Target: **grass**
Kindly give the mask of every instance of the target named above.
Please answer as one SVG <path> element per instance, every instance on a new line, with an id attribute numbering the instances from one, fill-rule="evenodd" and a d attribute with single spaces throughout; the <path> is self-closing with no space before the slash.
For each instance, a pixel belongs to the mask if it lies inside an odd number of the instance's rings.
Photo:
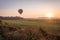
<path id="1" fill-rule="evenodd" d="M 3 20 L 0 22 L 1 24 L 0 24 L 0 27 L 2 27 L 3 31 L 5 32 L 6 38 L 8 38 L 8 40 L 10 39 L 10 37 L 13 37 L 14 40 L 16 38 L 16 39 L 22 39 L 22 40 L 35 40 L 36 39 L 36 40 L 45 40 L 46 38 L 49 38 L 51 40 L 55 39 L 55 36 L 57 38 L 58 35 L 60 35 L 60 25 L 59 24 L 60 24 L 60 20 L 52 20 L 52 19 L 51 20 L 25 20 L 25 19 L 21 19 L 21 20 Z M 5 38 L 0 35 L 0 40 L 6 40 L 4 39 Z M 9 27 L 11 26 L 13 29 L 11 29 L 12 31 L 11 32 Z M 7 34 L 11 34 L 7 36 Z M 13 28 L 16 27 L 17 29 Z M 21 27 L 21 29 L 18 28 Z M 53 34 L 50 34 L 50 33 L 53 33 Z M 13 31 L 15 29 L 15 31 Z M 54 36 L 53 34 L 55 34 Z M 43 28 L 41 29 L 41 28 Z M 49 35 L 51 35 L 49 36 Z M 23 37 L 21 38 L 21 37 Z M 31 28 L 32 28 L 32 29 Z M 8 32 L 9 31 L 9 32 Z M 13 32 L 12 31 L 13 31 Z M 4 33 L 3 34 L 4 34 Z M 7 34 L 6 33 L 7 33 Z M 46 36 L 45 36 L 46 35 Z M 52 36 L 53 36 L 53 37 Z M 52 38 L 51 38 L 52 37 Z M 59 38 L 58 38 L 59 39 Z M 48 39 L 47 40 L 48 40 Z"/>
<path id="2" fill-rule="evenodd" d="M 41 27 L 45 30 L 49 32 L 51 32 L 57 35 L 60 35 L 60 20 L 3 20 L 3 22 L 7 22 L 9 25 L 19 27 L 23 27 L 21 28 L 26 27 L 28 27 L 36 29 L 39 29 Z"/>

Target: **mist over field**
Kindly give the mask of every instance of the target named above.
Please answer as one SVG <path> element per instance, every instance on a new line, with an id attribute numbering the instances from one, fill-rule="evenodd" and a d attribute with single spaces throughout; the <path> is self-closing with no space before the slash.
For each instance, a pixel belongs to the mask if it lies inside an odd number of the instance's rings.
<path id="1" fill-rule="evenodd" d="M 60 19 L 24 19 L 26 18 L 21 19 L 17 20 L 19 19 L 9 19 L 9 17 L 7 21 L 7 19 L 1 20 L 0 21 L 0 30 L 1 40 L 49 40 L 47 39 L 52 40 L 60 40 Z M 21 35 L 21 33 L 22 33 L 22 34 Z M 22 37 L 22 38 L 21 39 L 21 37 Z M 25 39 L 25 37 L 26 37 L 26 38 Z"/>

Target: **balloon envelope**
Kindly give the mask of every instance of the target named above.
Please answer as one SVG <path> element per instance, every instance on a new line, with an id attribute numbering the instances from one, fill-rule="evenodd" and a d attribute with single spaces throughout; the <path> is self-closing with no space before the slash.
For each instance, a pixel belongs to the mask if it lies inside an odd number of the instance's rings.
<path id="1" fill-rule="evenodd" d="M 21 14 L 23 13 L 23 9 L 19 9 L 18 11 L 20 15 Z"/>

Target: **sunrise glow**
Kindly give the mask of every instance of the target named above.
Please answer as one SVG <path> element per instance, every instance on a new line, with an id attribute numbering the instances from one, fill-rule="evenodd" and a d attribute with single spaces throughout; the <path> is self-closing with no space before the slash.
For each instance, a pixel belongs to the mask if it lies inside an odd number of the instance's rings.
<path id="1" fill-rule="evenodd" d="M 8 17 L 13 16 L 17 16 L 25 18 L 34 18 L 45 17 L 49 18 L 53 17 L 56 18 L 60 18 L 60 1 L 56 0 L 37 0 L 39 1 L 35 0 L 0 0 L 0 16 L 10 16 Z M 18 9 L 23 9 L 23 12 L 21 16 L 18 12 Z"/>
<path id="2" fill-rule="evenodd" d="M 50 18 L 54 17 L 53 13 L 47 13 L 45 16 L 49 18 Z"/>

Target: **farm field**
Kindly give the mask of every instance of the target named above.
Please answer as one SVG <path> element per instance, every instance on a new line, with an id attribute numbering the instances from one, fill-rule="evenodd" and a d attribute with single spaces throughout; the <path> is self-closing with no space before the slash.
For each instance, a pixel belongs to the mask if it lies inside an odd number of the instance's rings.
<path id="1" fill-rule="evenodd" d="M 36 29 L 38 30 L 40 27 L 49 32 L 53 33 L 57 35 L 60 35 L 60 20 L 51 20 L 53 19 L 49 20 L 25 20 L 21 19 L 23 20 L 3 20 L 3 22 L 7 22 L 8 24 L 12 26 L 18 27 L 27 28 L 25 27 Z"/>

